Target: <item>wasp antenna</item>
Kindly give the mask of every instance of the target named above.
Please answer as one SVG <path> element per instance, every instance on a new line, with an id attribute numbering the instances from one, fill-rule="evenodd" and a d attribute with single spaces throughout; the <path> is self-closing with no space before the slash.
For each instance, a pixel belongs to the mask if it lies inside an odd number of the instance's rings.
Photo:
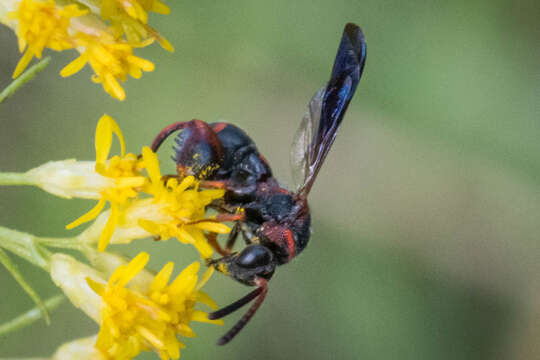
<path id="1" fill-rule="evenodd" d="M 268 289 L 266 280 L 260 279 L 258 282 L 259 287 L 255 290 L 259 290 L 257 299 L 249 309 L 239 321 L 223 336 L 218 340 L 217 345 L 224 345 L 230 342 L 245 326 L 253 316 L 256 312 L 263 302 L 267 293 Z M 248 295 L 256 292 L 254 291 Z"/>
<path id="2" fill-rule="evenodd" d="M 160 132 L 155 138 L 152 143 L 151 148 L 152 152 L 157 152 L 157 151 L 161 145 L 170 135 L 176 131 L 181 130 L 188 126 L 189 122 L 176 122 L 166 127 L 160 131 Z M 175 160 L 174 157 L 173 160 Z"/>
<path id="3" fill-rule="evenodd" d="M 241 308 L 241 307 L 245 305 L 258 296 L 259 296 L 262 291 L 262 286 L 257 288 L 240 299 L 223 308 L 209 314 L 208 317 L 209 319 L 214 320 L 222 318 Z"/>

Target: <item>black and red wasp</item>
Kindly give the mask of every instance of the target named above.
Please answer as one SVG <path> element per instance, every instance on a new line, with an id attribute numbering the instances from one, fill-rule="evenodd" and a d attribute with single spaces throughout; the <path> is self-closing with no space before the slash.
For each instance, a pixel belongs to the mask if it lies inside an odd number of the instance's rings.
<path id="1" fill-rule="evenodd" d="M 175 139 L 174 158 L 179 176 L 193 175 L 201 180 L 201 187 L 225 188 L 225 196 L 220 202 L 212 205 L 218 212 L 217 218 L 222 221 L 235 221 L 224 250 L 217 242 L 215 237 L 209 237 L 209 242 L 222 257 L 207 261 L 208 265 L 244 284 L 258 287 L 238 301 L 208 315 L 212 319 L 219 319 L 255 300 L 245 315 L 218 341 L 219 346 L 228 343 L 248 322 L 263 302 L 268 290 L 267 282 L 272 276 L 276 267 L 288 263 L 306 248 L 311 232 L 311 219 L 307 198 L 319 171 L 334 141 L 339 127 L 361 77 L 366 59 L 366 45 L 362 31 L 357 25 L 349 23 L 345 27 L 328 84 L 315 93 L 309 104 L 293 143 L 291 158 L 296 180 L 300 185 L 292 192 L 282 187 L 273 176 L 268 162 L 259 152 L 255 144 L 244 131 L 232 124 L 220 122 L 209 124 L 200 120 L 175 123 L 163 129 L 153 141 L 151 148 L 155 153 L 164 140 L 175 131 L 182 130 Z M 240 232 L 247 245 L 241 252 L 231 252 Z"/>

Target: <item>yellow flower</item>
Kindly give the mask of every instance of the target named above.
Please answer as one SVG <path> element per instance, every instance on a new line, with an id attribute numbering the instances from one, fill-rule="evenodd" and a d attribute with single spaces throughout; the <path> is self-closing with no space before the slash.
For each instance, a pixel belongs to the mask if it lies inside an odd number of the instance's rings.
<path id="1" fill-rule="evenodd" d="M 26 51 L 20 60 L 13 74 L 13 78 L 17 77 L 23 72 L 34 56 L 38 58 L 42 58 L 42 53 L 45 47 L 58 51 L 74 48 L 74 44 L 70 40 L 68 33 L 68 29 L 72 18 L 81 16 L 88 13 L 74 4 L 63 6 L 58 6 L 54 0 L 39 1 L 31 0 L 21 0 L 17 10 L 8 14 L 8 18 L 18 21 L 18 24 L 16 32 L 18 39 L 19 48 L 20 52 Z"/>
<path id="2" fill-rule="evenodd" d="M 137 158 L 134 154 L 125 154 L 125 142 L 121 131 L 116 122 L 109 115 L 104 115 L 99 121 L 97 127 L 95 141 L 96 156 L 95 171 L 102 176 L 111 180 L 110 185 L 101 189 L 101 198 L 94 208 L 65 227 L 71 229 L 96 218 L 103 209 L 108 201 L 111 206 L 111 212 L 107 222 L 100 236 L 98 244 L 98 250 L 104 251 L 120 218 L 122 217 L 126 207 L 132 199 L 137 198 L 138 194 L 137 188 L 143 187 L 147 179 L 139 174 L 139 162 Z M 120 142 L 121 148 L 121 156 L 117 156 L 107 159 L 111 148 L 113 133 L 117 136 Z"/>
<path id="3" fill-rule="evenodd" d="M 211 202 L 224 196 L 224 189 L 213 189 L 199 190 L 198 183 L 193 176 L 186 177 L 179 183 L 176 178 L 170 178 L 164 185 L 159 167 L 157 155 L 146 146 L 142 151 L 143 158 L 142 163 L 148 174 L 150 181 L 145 187 L 144 191 L 152 195 L 154 203 L 159 204 L 161 210 L 165 215 L 160 222 L 143 217 L 138 222 L 139 226 L 151 233 L 157 235 L 164 240 L 175 236 L 180 242 L 193 244 L 198 250 L 203 258 L 209 258 L 212 254 L 212 250 L 203 232 L 208 231 L 222 234 L 231 232 L 229 227 L 205 216 L 206 208 Z"/>
<path id="4" fill-rule="evenodd" d="M 100 15 L 105 19 L 109 20 L 115 34 L 119 37 L 125 35 L 126 39 L 131 43 L 137 43 L 150 38 L 156 39 L 163 48 L 168 51 L 173 52 L 174 48 L 168 41 L 155 30 L 148 25 L 148 12 L 152 11 L 161 14 L 169 14 L 170 10 L 166 5 L 158 0 L 144 0 L 140 1 L 134 0 L 103 0 L 101 3 L 101 10 Z"/>
<path id="5" fill-rule="evenodd" d="M 133 49 L 137 47 L 144 47 L 152 43 L 152 39 L 135 45 L 127 42 L 114 39 L 110 34 L 102 33 L 97 36 L 80 33 L 75 36 L 78 51 L 82 54 L 61 70 L 61 77 L 67 77 L 79 72 L 88 62 L 94 72 L 92 79 L 95 83 L 101 83 L 105 91 L 115 98 L 120 100 L 124 100 L 126 95 L 124 90 L 119 83 L 119 81 L 125 81 L 128 74 L 134 78 L 139 79 L 142 75 L 142 71 L 150 72 L 154 70 L 154 64 L 147 60 L 133 55 Z"/>
<path id="6" fill-rule="evenodd" d="M 115 359 L 132 359 L 141 352 L 153 349 L 163 360 L 180 358 L 180 348 L 186 347 L 179 341 L 178 336 L 189 337 L 196 336 L 190 326 L 190 321 L 195 321 L 221 324 L 221 321 L 209 320 L 206 312 L 194 309 L 197 303 L 202 303 L 213 309 L 217 308 L 215 302 L 200 289 L 211 276 L 212 269 L 208 269 L 199 283 L 197 273 L 201 264 L 196 262 L 187 267 L 169 284 L 174 265 L 170 262 L 156 275 L 146 292 L 136 291 L 126 287 L 145 267 L 149 259 L 149 254 L 142 252 L 129 263 L 121 266 L 111 275 L 107 285 L 89 278 L 87 283 L 101 298 L 103 302 L 101 313 L 101 326 L 95 347 L 108 356 Z"/>
<path id="7" fill-rule="evenodd" d="M 141 190 L 148 193 L 153 197 L 133 200 L 124 208 L 108 241 L 113 244 L 125 244 L 137 239 L 152 237 L 158 237 L 165 240 L 175 236 L 180 242 L 191 244 L 197 248 L 203 258 L 211 257 L 213 251 L 204 234 L 205 231 L 213 232 L 222 234 L 230 232 L 230 228 L 224 224 L 216 222 L 214 218 L 205 216 L 206 207 L 214 200 L 221 198 L 224 194 L 224 190 L 218 189 L 199 190 L 197 181 L 192 177 L 184 178 L 180 183 L 175 179 L 169 179 L 166 184 L 162 181 L 157 156 L 147 146 L 143 150 L 143 160 L 141 164 L 150 175 L 150 179 Z M 111 210 L 101 213 L 92 225 L 79 235 L 80 241 L 91 243 L 102 234 L 111 214 Z"/>
<path id="8" fill-rule="evenodd" d="M 125 92 L 119 83 L 126 80 L 128 75 L 138 79 L 144 72 L 154 71 L 154 64 L 133 54 L 134 49 L 147 46 L 156 40 L 165 50 L 174 51 L 172 45 L 154 29 L 147 24 L 149 10 L 166 15 L 171 11 L 158 0 L 78 0 L 80 1 L 68 0 L 58 3 L 53 0 L 1 0 L 0 5 L 0 21 L 14 30 L 17 34 L 20 51 L 24 53 L 13 74 L 14 78 L 20 75 L 34 57 L 41 58 L 44 49 L 48 48 L 58 51 L 76 49 L 81 55 L 60 71 L 63 78 L 72 75 L 79 71 L 88 63 L 94 71 L 92 80 L 97 83 L 101 83 L 105 91 L 115 98 L 125 100 Z"/>

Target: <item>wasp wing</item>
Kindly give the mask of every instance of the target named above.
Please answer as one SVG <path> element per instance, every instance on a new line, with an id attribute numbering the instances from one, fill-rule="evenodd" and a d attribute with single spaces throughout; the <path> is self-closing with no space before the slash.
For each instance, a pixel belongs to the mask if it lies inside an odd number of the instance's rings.
<path id="1" fill-rule="evenodd" d="M 311 100 L 308 106 L 308 110 L 303 119 L 295 138 L 291 152 L 291 160 L 293 168 L 293 174 L 299 186 L 297 190 L 300 195 L 307 196 L 320 169 L 335 139 L 338 129 L 359 82 L 365 64 L 366 54 L 366 45 L 362 31 L 357 25 L 349 23 L 345 27 L 335 60 L 330 80 L 327 85 L 318 91 Z"/>
<path id="2" fill-rule="evenodd" d="M 307 175 L 310 171 L 310 164 L 315 160 L 311 157 L 312 153 L 310 150 L 312 146 L 314 135 L 319 127 L 322 103 L 323 97 L 327 87 L 323 87 L 312 97 L 307 110 L 296 133 L 291 147 L 290 158 L 293 176 L 297 192 L 304 185 Z"/>

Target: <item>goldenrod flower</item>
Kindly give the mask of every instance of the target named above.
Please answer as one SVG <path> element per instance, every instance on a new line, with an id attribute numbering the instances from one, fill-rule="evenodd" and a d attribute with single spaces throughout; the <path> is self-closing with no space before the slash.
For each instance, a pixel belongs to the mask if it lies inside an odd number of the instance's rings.
<path id="1" fill-rule="evenodd" d="M 189 176 L 180 180 L 174 177 L 163 181 L 157 156 L 148 146 L 143 148 L 141 157 L 126 152 L 124 137 L 117 123 L 109 115 L 104 115 L 98 122 L 95 138 L 96 162 L 69 160 L 49 162 L 22 174 L 11 174 L 19 179 L 21 184 L 35 185 L 55 195 L 67 198 L 73 197 L 99 200 L 97 204 L 89 211 L 68 225 L 67 229 L 71 229 L 95 219 L 93 224 L 77 236 L 78 241 L 89 244 L 98 242 L 98 250 L 103 251 L 109 243 L 126 244 L 135 239 L 154 237 L 166 240 L 175 236 L 182 242 L 194 245 L 204 259 L 210 257 L 213 251 L 206 238 L 205 232 L 212 232 L 222 234 L 230 232 L 230 227 L 216 221 L 215 217 L 206 215 L 207 207 L 214 201 L 224 196 L 224 189 L 200 189 L 195 177 Z M 120 145 L 120 155 L 109 157 L 114 134 L 118 138 Z M 103 211 L 108 202 L 111 209 Z"/>
<path id="2" fill-rule="evenodd" d="M 142 165 L 152 174 L 153 179 L 142 190 L 154 196 L 152 197 L 131 201 L 123 210 L 122 215 L 119 219 L 107 242 L 114 244 L 125 244 L 137 239 L 152 237 L 158 237 L 164 240 L 175 237 L 181 242 L 191 244 L 197 248 L 203 258 L 209 258 L 212 254 L 213 250 L 207 242 L 204 231 L 219 233 L 230 233 L 230 228 L 224 224 L 218 223 L 212 218 L 205 215 L 206 208 L 213 200 L 221 198 L 224 194 L 223 190 L 208 189 L 204 190 L 198 189 L 197 183 L 193 177 L 187 177 L 180 183 L 175 179 L 169 179 L 165 185 L 161 179 L 157 157 L 150 149 L 145 147 Z M 91 243 L 103 233 L 111 215 L 111 210 L 101 213 L 92 225 L 79 235 L 80 240 Z"/>
<path id="3" fill-rule="evenodd" d="M 165 216 L 159 221 L 143 217 L 138 221 L 139 225 L 150 233 L 157 235 L 165 240 L 175 236 L 180 242 L 193 244 L 199 251 L 204 259 L 211 256 L 212 250 L 203 232 L 208 231 L 222 234 L 230 232 L 230 228 L 223 224 L 214 221 L 210 218 L 205 218 L 206 208 L 211 202 L 224 196 L 224 189 L 211 189 L 199 190 L 197 182 L 193 176 L 186 177 L 179 183 L 176 178 L 168 179 L 165 185 L 162 180 L 157 155 L 146 146 L 142 152 L 143 158 L 142 163 L 147 172 L 150 179 L 144 190 L 152 195 L 154 203 L 159 204 L 160 210 Z"/>
<path id="4" fill-rule="evenodd" d="M 101 3 L 101 17 L 110 21 L 115 33 L 119 36 L 124 35 L 130 43 L 137 43 L 149 38 L 156 39 L 163 48 L 168 51 L 174 51 L 173 46 L 162 36 L 155 30 L 148 25 L 148 13 L 150 11 L 161 14 L 169 14 L 170 10 L 166 5 L 158 0 L 144 0 L 140 1 L 134 0 L 103 0 Z"/>
<path id="5" fill-rule="evenodd" d="M 143 252 L 126 264 L 117 256 L 106 254 L 99 255 L 107 268 L 117 263 L 119 264 L 106 283 L 101 273 L 67 255 L 55 254 L 51 257 L 51 278 L 64 292 L 76 307 L 80 308 L 101 326 L 94 346 L 109 359 L 132 359 L 141 352 L 153 349 L 164 359 L 179 359 L 180 349 L 184 346 L 177 337 L 192 337 L 196 335 L 189 325 L 192 321 L 222 324 L 220 320 L 209 320 L 206 312 L 195 309 L 197 303 L 203 304 L 213 309 L 217 308 L 216 304 L 207 294 L 200 290 L 212 275 L 213 269 L 209 268 L 199 281 L 197 273 L 200 267 L 199 262 L 194 262 L 182 271 L 173 281 L 169 281 L 174 267 L 172 262 L 167 263 L 157 275 L 151 275 L 145 268 L 150 256 Z M 88 339 L 78 345 L 87 345 Z"/>
<path id="6" fill-rule="evenodd" d="M 111 212 L 107 222 L 100 236 L 98 244 L 98 250 L 104 251 L 119 219 L 123 216 L 124 209 L 129 203 L 131 199 L 137 198 L 138 194 L 137 189 L 145 184 L 146 179 L 139 174 L 139 162 L 134 154 L 125 154 L 125 142 L 121 131 L 116 122 L 109 115 L 105 115 L 99 120 L 96 132 L 95 143 L 96 155 L 95 172 L 111 181 L 107 185 L 100 190 L 100 200 L 93 209 L 66 226 L 69 230 L 73 228 L 96 218 L 103 209 L 108 201 L 111 206 Z M 117 136 L 120 142 L 121 148 L 121 156 L 114 156 L 108 160 L 108 157 L 112 142 L 113 133 Z"/>
<path id="7" fill-rule="evenodd" d="M 79 72 L 88 62 L 95 73 L 91 80 L 97 83 L 101 83 L 105 91 L 115 98 L 121 100 L 125 100 L 125 92 L 118 81 L 125 81 L 128 74 L 134 78 L 139 79 L 142 75 L 142 71 L 150 72 L 154 70 L 154 64 L 149 61 L 133 55 L 133 49 L 136 47 L 143 47 L 148 45 L 153 41 L 151 40 L 135 45 L 122 41 L 117 41 L 110 35 L 106 33 L 102 33 L 98 36 L 84 34 L 81 33 L 75 36 L 78 51 L 82 54 L 61 70 L 61 77 L 67 77 Z"/>
<path id="8" fill-rule="evenodd" d="M 88 63 L 94 71 L 93 81 L 101 84 L 106 92 L 120 100 L 125 99 L 125 93 L 119 82 L 125 81 L 128 75 L 137 78 L 141 77 L 143 71 L 154 71 L 154 64 L 133 54 L 134 49 L 146 46 L 157 40 L 163 48 L 169 51 L 175 50 L 171 44 L 155 30 L 147 24 L 149 11 L 165 14 L 171 12 L 164 4 L 157 0 L 106 0 L 102 1 L 92 0 L 69 0 L 58 3 L 53 0 L 0 0 L 0 21 L 14 30 L 17 35 L 20 51 L 24 53 L 15 70 L 13 77 L 19 76 L 34 57 L 40 58 L 44 49 L 48 48 L 58 51 L 76 49 L 81 54 L 60 72 L 63 77 L 72 75 L 80 70 Z"/>
<path id="9" fill-rule="evenodd" d="M 24 53 L 15 70 L 13 75 L 14 79 L 20 75 L 31 61 L 33 57 L 41 58 L 45 47 L 58 51 L 69 49 L 75 47 L 68 34 L 68 29 L 72 18 L 82 16 L 88 12 L 80 8 L 74 4 L 63 6 L 58 6 L 54 0 L 39 1 L 31 0 L 21 0 L 17 10 L 8 14 L 8 18 L 18 21 L 16 33 L 18 38 L 19 50 Z"/>
<path id="10" fill-rule="evenodd" d="M 97 282 L 89 278 L 88 283 L 95 292 L 101 296 L 103 302 L 101 324 L 96 344 L 96 348 L 114 359 L 132 359 L 142 351 L 155 350 L 163 360 L 180 358 L 180 351 L 185 345 L 180 342 L 177 336 L 191 337 L 196 336 L 190 326 L 191 321 L 207 322 L 217 324 L 222 322 L 208 319 L 207 313 L 194 309 L 197 302 L 205 304 L 213 309 L 217 308 L 214 301 L 200 289 L 213 273 L 210 267 L 199 283 L 197 273 L 201 264 L 196 262 L 187 267 L 169 284 L 174 265 L 170 262 L 157 274 L 146 293 L 136 292 L 125 286 L 145 267 L 149 259 L 149 254 L 142 252 L 128 264 L 120 266 L 111 276 L 107 284 Z"/>

